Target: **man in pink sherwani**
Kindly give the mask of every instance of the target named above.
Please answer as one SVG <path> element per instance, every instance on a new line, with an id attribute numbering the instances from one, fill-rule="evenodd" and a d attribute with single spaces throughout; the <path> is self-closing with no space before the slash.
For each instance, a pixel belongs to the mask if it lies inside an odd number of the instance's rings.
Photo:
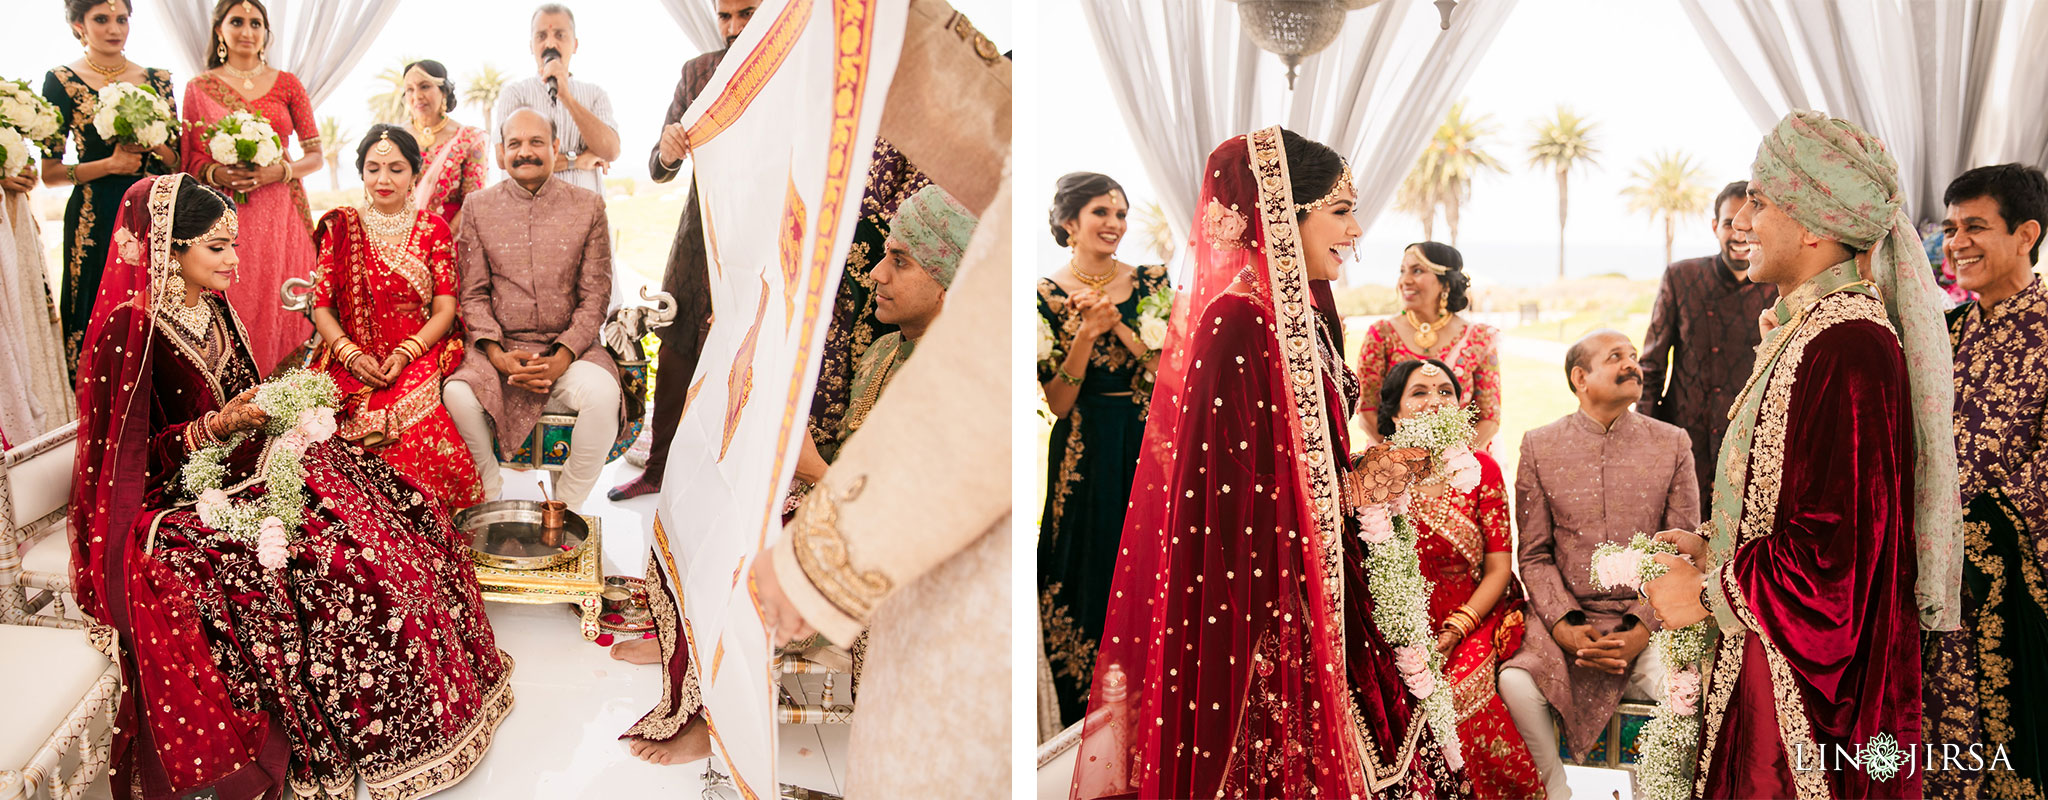
<path id="1" fill-rule="evenodd" d="M 553 177 L 554 125 L 536 112 L 521 109 L 504 122 L 501 145 L 510 178 L 470 196 L 457 238 L 461 309 L 470 347 L 462 366 L 446 383 L 443 399 L 481 474 L 486 499 L 496 499 L 503 489 L 497 454 L 509 454 L 531 435 L 542 411 L 576 413 L 568 458 L 555 483 L 554 497 L 577 510 L 588 496 L 620 430 L 624 407 L 616 365 L 599 340 L 612 288 L 608 222 L 601 196 Z"/>

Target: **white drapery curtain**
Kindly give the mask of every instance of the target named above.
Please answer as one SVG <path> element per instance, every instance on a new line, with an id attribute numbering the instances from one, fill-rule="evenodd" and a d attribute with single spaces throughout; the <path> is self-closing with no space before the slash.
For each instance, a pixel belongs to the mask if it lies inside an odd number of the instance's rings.
<path id="1" fill-rule="evenodd" d="M 2048 125 L 2034 109 L 2015 109 L 2009 141 L 1984 127 L 2002 32 L 2009 22 L 2005 0 L 1723 0 L 1709 5 L 1696 0 L 1680 2 L 1748 114 L 1766 132 L 1792 109 L 1817 109 L 1856 122 L 1884 140 L 1898 164 L 1908 212 L 1925 224 L 1942 215 L 1941 194 L 1950 180 L 1969 168 L 1991 163 L 2010 148 L 2009 157 L 2023 157 L 2026 136 L 2035 136 L 2031 151 L 2037 159 L 2048 139 Z M 2021 48 L 2019 62 L 2032 62 L 2033 74 L 2017 73 L 2011 78 L 2032 84 L 2039 98 L 2048 64 L 2041 55 L 2040 40 L 2022 37 L 2010 43 Z M 2037 24 L 2048 14 L 2033 12 Z"/>
<path id="2" fill-rule="evenodd" d="M 1236 6 L 1226 0 L 1181 1 L 1162 4 L 1140 0 L 1082 0 L 1083 12 L 1143 165 L 1177 237 L 1188 235 L 1207 154 L 1227 137 L 1277 122 L 1348 155 L 1358 182 L 1360 219 L 1369 223 L 1388 202 L 1513 7 L 1516 0 L 1464 0 L 1456 6 L 1450 31 L 1439 31 L 1437 15 L 1421 0 L 1386 0 L 1349 14 L 1337 42 L 1301 63 L 1295 90 L 1287 90 L 1278 58 L 1259 50 L 1241 30 Z"/>
<path id="3" fill-rule="evenodd" d="M 724 40 L 719 34 L 712 6 L 714 0 L 660 0 L 661 4 L 675 20 L 695 48 L 701 52 L 710 52 L 724 48 Z"/>
<path id="4" fill-rule="evenodd" d="M 360 61 L 398 6 L 400 0 L 272 0 L 266 4 L 276 36 L 267 54 L 275 67 L 293 73 L 304 86 L 312 104 L 316 107 L 339 87 L 351 69 Z M 165 0 L 160 3 L 177 47 L 186 60 L 183 75 L 196 76 L 205 69 L 209 41 L 212 4 L 196 0 Z"/>

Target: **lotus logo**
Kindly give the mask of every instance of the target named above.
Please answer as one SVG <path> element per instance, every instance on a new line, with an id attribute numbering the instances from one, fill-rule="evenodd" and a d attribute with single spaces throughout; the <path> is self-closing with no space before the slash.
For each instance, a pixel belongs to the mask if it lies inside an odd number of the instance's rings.
<path id="1" fill-rule="evenodd" d="M 1901 751 L 1895 738 L 1891 734 L 1882 732 L 1868 740 L 1861 753 L 1860 766 L 1874 782 L 1882 783 L 1890 780 L 1908 760 L 1905 754 Z M 1857 763 L 1857 759 L 1851 757 L 1851 763 Z"/>

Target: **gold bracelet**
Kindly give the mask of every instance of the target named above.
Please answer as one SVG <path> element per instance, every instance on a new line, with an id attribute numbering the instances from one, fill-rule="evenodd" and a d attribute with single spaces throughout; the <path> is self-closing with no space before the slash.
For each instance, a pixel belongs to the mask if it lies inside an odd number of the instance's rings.
<path id="1" fill-rule="evenodd" d="M 295 172 L 292 164 L 288 159 L 283 162 L 285 176 L 281 183 L 288 183 L 294 179 Z"/>
<path id="2" fill-rule="evenodd" d="M 408 361 L 415 361 L 425 354 L 427 346 L 418 340 L 416 336 L 409 336 L 395 349 L 406 354 Z"/>
<path id="3" fill-rule="evenodd" d="M 1072 386 L 1080 386 L 1083 382 L 1083 378 L 1071 375 L 1064 368 L 1064 364 L 1056 366 L 1057 376 L 1062 380 Z"/>
<path id="4" fill-rule="evenodd" d="M 77 169 L 78 165 L 74 164 L 67 164 L 65 167 L 67 177 L 73 185 L 78 183 Z"/>

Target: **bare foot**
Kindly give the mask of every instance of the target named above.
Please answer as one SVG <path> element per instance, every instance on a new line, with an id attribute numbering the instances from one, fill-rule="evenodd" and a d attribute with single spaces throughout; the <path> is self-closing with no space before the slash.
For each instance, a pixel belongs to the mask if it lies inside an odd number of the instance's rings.
<path id="1" fill-rule="evenodd" d="M 610 653 L 612 658 L 634 664 L 647 665 L 658 663 L 660 656 L 660 650 L 657 640 L 641 638 L 624 641 L 611 646 Z"/>
<path id="2" fill-rule="evenodd" d="M 629 742 L 629 749 L 635 757 L 656 765 L 679 765 L 710 758 L 711 746 L 708 730 L 702 719 L 692 721 L 668 741 L 658 741 L 636 737 Z"/>

